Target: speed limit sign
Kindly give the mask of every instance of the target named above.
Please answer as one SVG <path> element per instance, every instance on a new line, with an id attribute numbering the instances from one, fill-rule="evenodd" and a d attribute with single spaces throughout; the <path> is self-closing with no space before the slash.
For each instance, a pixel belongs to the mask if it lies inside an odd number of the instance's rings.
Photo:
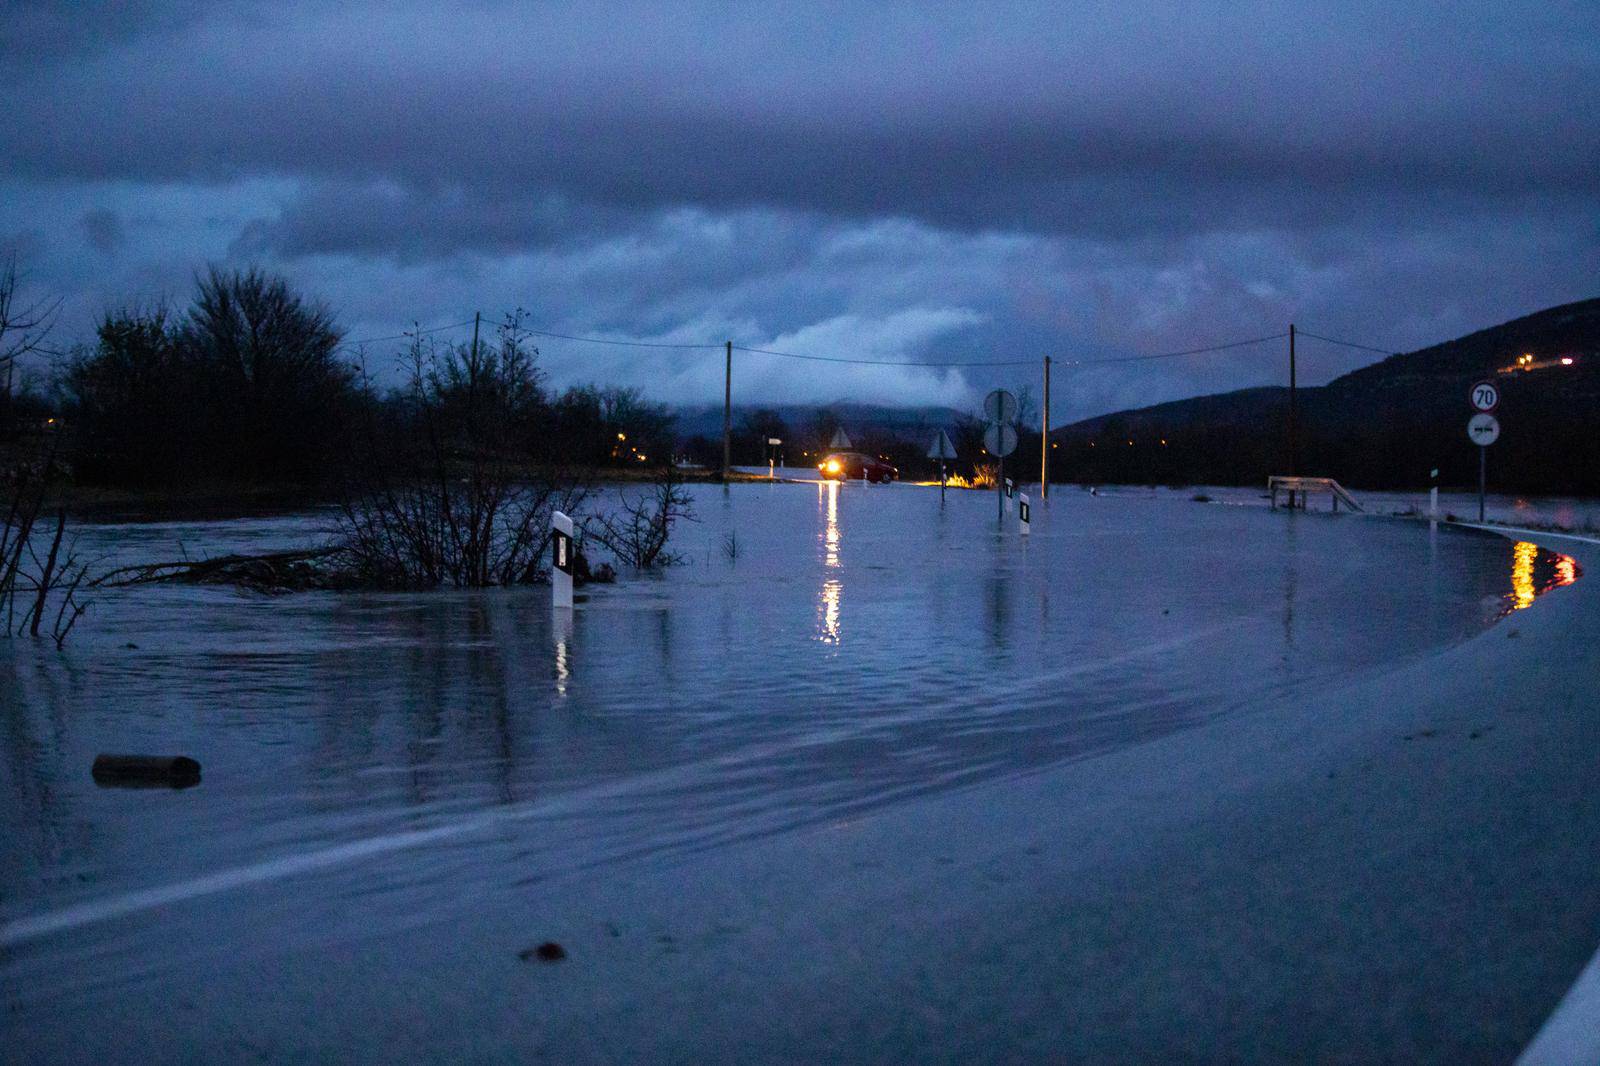
<path id="1" fill-rule="evenodd" d="M 1497 407 L 1499 399 L 1498 387 L 1493 382 L 1481 381 L 1474 384 L 1471 389 L 1469 398 L 1472 405 L 1478 412 L 1491 412 Z"/>

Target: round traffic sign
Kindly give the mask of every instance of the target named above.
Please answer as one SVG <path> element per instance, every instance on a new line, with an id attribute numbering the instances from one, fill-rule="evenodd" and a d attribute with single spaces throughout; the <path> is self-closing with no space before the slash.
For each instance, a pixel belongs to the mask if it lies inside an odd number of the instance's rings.
<path id="1" fill-rule="evenodd" d="M 1002 458 L 1010 454 L 1016 449 L 1018 441 L 1015 429 L 1009 424 L 990 424 L 985 430 L 984 437 L 984 447 L 991 454 Z"/>
<path id="2" fill-rule="evenodd" d="M 1470 402 L 1475 409 L 1481 412 L 1491 412 L 1497 407 L 1499 399 L 1499 389 L 1494 383 L 1487 381 L 1479 381 L 1472 386 L 1469 395 Z"/>
<path id="3" fill-rule="evenodd" d="M 1497 419 L 1493 415 L 1485 413 L 1480 413 L 1470 418 L 1468 426 L 1468 435 L 1472 442 L 1481 447 L 1486 447 L 1496 442 L 1500 432 L 1500 426 Z"/>
<path id="4" fill-rule="evenodd" d="M 1008 391 L 997 388 L 986 396 L 983 406 L 985 417 L 990 423 L 1013 423 L 1017 416 L 1017 402 L 1015 396 Z"/>

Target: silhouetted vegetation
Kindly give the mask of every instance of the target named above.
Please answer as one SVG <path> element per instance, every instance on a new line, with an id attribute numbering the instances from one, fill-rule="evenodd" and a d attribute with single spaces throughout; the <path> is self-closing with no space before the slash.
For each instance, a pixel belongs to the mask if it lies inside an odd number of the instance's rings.
<path id="1" fill-rule="evenodd" d="M 339 353 L 340 334 L 327 307 L 296 295 L 282 278 L 255 271 L 224 271 L 214 268 L 198 281 L 192 305 L 180 315 L 161 305 L 112 311 L 101 321 L 95 346 L 78 354 L 66 371 L 65 383 L 76 443 L 74 459 L 77 477 L 92 484 L 171 485 L 209 477 L 255 482 L 315 483 L 324 480 L 345 444 L 358 397 L 354 368 Z"/>
<path id="2" fill-rule="evenodd" d="M 666 551 L 674 523 L 683 520 L 693 520 L 692 500 L 683 487 L 681 476 L 671 463 L 660 467 L 654 480 L 646 491 L 637 493 L 623 492 L 618 509 L 590 516 L 584 526 L 586 536 L 604 547 L 621 563 L 637 570 L 646 570 L 674 564 L 679 557 Z M 736 544 L 729 558 L 737 557 Z"/>
<path id="3" fill-rule="evenodd" d="M 31 295 L 23 290 L 23 278 L 13 254 L 0 267 L 0 432 L 8 432 L 19 392 L 25 395 L 30 391 L 22 380 L 21 360 L 40 349 L 53 328 L 60 306 L 60 299 Z"/>
<path id="4" fill-rule="evenodd" d="M 63 508 L 50 513 L 46 499 L 64 475 L 59 427 L 47 401 L 35 388 L 18 361 L 40 349 L 54 324 L 60 301 L 25 295 L 14 257 L 0 267 L 0 632 L 8 637 L 49 635 L 59 649 L 89 604 L 79 596 L 88 568 L 76 556 Z"/>
<path id="5" fill-rule="evenodd" d="M 61 474 L 57 451 L 58 437 L 44 434 L 10 449 L 6 467 L 0 471 L 0 633 L 10 636 L 49 634 L 59 649 L 89 604 L 78 596 L 87 575 L 87 564 L 80 562 L 66 533 L 66 513 L 59 508 L 50 516 L 45 498 Z"/>
<path id="6" fill-rule="evenodd" d="M 585 478 L 557 462 L 540 437 L 553 419 L 520 312 L 507 316 L 493 343 L 451 344 L 418 337 L 407 354 L 407 382 L 382 405 L 373 405 L 344 499 L 340 532 L 349 565 L 361 584 L 382 587 L 484 586 L 528 583 L 541 578 L 553 510 L 574 511 L 587 493 Z"/>

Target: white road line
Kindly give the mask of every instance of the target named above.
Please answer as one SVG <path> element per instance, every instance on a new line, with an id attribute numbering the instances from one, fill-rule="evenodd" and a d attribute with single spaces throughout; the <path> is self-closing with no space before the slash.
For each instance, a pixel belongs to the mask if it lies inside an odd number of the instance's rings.
<path id="1" fill-rule="evenodd" d="M 1600 952 L 1597 952 L 1528 1046 L 1516 1060 L 1516 1066 L 1579 1066 L 1600 1064 Z"/>
<path id="2" fill-rule="evenodd" d="M 1550 538 L 1569 540 L 1592 545 L 1600 545 L 1600 539 L 1574 534 L 1534 529 L 1486 524 L 1456 522 L 1450 525 L 1505 534 L 1516 534 L 1525 536 L 1529 539 Z"/>

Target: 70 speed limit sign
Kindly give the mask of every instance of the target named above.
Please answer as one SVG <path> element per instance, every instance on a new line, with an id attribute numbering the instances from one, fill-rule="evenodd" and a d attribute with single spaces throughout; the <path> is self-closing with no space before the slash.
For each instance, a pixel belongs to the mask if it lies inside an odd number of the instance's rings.
<path id="1" fill-rule="evenodd" d="M 1497 407 L 1500 396 L 1498 388 L 1494 383 L 1487 381 L 1481 381 L 1474 384 L 1470 390 L 1469 399 L 1475 410 L 1482 412 L 1492 412 Z"/>

